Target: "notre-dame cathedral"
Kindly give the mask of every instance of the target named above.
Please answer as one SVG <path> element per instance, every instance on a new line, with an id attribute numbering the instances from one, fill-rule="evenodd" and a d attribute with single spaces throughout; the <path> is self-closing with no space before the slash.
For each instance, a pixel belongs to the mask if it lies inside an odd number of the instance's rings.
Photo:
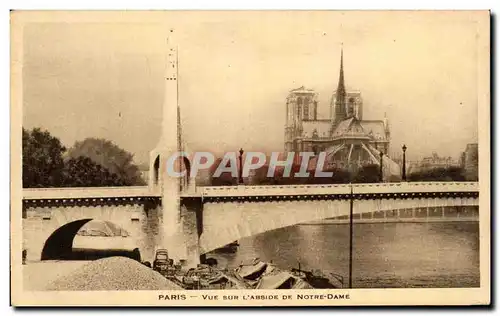
<path id="1" fill-rule="evenodd" d="M 388 172 L 383 174 L 399 174 L 399 166 L 387 157 L 390 143 L 390 131 L 387 119 L 379 120 L 363 120 L 363 101 L 360 91 L 347 91 L 345 87 L 343 63 L 343 51 L 341 51 L 340 72 L 337 90 L 333 93 L 330 104 L 330 118 L 323 119 L 317 117 L 318 108 L 317 93 L 313 90 L 302 87 L 290 91 L 286 101 L 285 152 L 313 152 L 317 154 L 323 151 L 327 153 L 327 162 L 330 167 L 340 168 L 355 171 L 360 167 L 369 164 L 380 164 L 380 152 L 383 152 L 383 166 Z"/>

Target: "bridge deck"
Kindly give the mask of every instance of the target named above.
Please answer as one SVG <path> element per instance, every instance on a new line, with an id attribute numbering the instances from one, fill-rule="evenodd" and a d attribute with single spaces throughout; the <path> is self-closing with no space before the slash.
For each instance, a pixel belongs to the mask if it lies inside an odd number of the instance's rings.
<path id="1" fill-rule="evenodd" d="M 276 185 L 254 186 L 243 185 L 237 186 L 216 186 L 198 187 L 195 192 L 181 193 L 181 197 L 214 197 L 279 196 L 310 195 L 350 194 L 352 189 L 352 193 L 357 194 L 411 193 L 446 192 L 479 192 L 479 186 L 478 182 L 402 182 L 398 183 L 349 184 L 313 185 Z M 161 197 L 160 190 L 152 190 L 146 186 L 130 187 L 99 187 L 77 188 L 45 188 L 23 189 L 23 199 L 27 200 L 48 199 L 114 198 L 119 197 Z"/>

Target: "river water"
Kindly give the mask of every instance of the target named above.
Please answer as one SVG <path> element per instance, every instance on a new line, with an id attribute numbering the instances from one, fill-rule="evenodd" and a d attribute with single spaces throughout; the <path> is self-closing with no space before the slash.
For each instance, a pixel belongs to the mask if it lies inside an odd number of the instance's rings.
<path id="1" fill-rule="evenodd" d="M 440 223 L 397 223 L 355 224 L 353 228 L 354 232 L 353 255 L 353 288 L 445 287 L 479 287 L 479 222 L 442 222 Z M 207 256 L 216 258 L 221 266 L 236 267 L 242 262 L 247 262 L 257 257 L 264 261 L 271 261 L 282 268 L 298 267 L 299 261 L 302 269 L 315 270 L 343 275 L 347 287 L 349 271 L 349 224 L 322 224 L 320 225 L 298 225 L 268 232 L 240 240 L 239 250 L 235 253 L 213 253 Z"/>

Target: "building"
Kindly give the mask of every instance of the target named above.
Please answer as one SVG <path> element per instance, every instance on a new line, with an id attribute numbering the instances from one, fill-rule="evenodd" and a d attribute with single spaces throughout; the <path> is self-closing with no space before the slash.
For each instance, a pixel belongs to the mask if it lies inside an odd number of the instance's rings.
<path id="1" fill-rule="evenodd" d="M 478 143 L 470 143 L 472 144 L 467 144 L 466 148 L 463 154 L 463 166 L 465 173 L 465 177 L 467 181 L 478 181 Z"/>
<path id="2" fill-rule="evenodd" d="M 416 162 L 409 162 L 410 167 L 409 169 L 410 173 L 423 172 L 428 171 L 434 169 L 442 168 L 444 169 L 452 167 L 461 167 L 461 162 L 456 160 L 451 157 L 444 157 L 440 156 L 434 151 L 431 156 L 425 157 L 421 160 Z"/>
<path id="3" fill-rule="evenodd" d="M 317 94 L 314 90 L 301 87 L 290 91 L 286 101 L 285 148 L 285 152 L 313 152 L 317 154 L 323 151 L 327 152 L 327 162 L 330 167 L 341 168 L 353 171 L 367 164 L 380 164 L 380 152 L 383 152 L 383 159 L 384 175 L 400 175 L 400 166 L 387 156 L 390 144 L 390 130 L 387 118 L 380 120 L 363 120 L 363 101 L 360 91 L 347 91 L 344 80 L 343 49 L 341 52 L 339 81 L 337 89 L 333 92 L 330 104 L 330 118 L 318 118 L 318 107 Z"/>

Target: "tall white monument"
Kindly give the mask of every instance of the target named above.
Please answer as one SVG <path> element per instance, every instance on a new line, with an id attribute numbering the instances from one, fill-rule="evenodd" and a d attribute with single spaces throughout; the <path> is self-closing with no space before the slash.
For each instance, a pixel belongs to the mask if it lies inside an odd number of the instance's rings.
<path id="1" fill-rule="evenodd" d="M 176 262 L 183 260 L 190 266 L 196 265 L 199 261 L 198 240 L 196 233 L 196 218 L 191 215 L 181 203 L 181 192 L 188 192 L 190 182 L 194 185 L 194 179 L 190 181 L 189 176 L 177 177 L 168 172 L 168 165 L 174 163 L 174 171 L 179 172 L 185 171 L 189 173 L 189 160 L 181 158 L 172 161 L 172 157 L 177 157 L 177 153 L 184 151 L 181 136 L 180 111 L 178 99 L 178 51 L 173 42 L 173 30 L 170 30 L 167 42 L 167 49 L 164 80 L 165 84 L 162 119 L 162 129 L 158 145 L 150 154 L 150 172 L 149 183 L 151 190 L 161 194 L 162 202 L 162 215 L 160 219 L 160 231 L 157 247 L 167 249 L 170 257 Z"/>

